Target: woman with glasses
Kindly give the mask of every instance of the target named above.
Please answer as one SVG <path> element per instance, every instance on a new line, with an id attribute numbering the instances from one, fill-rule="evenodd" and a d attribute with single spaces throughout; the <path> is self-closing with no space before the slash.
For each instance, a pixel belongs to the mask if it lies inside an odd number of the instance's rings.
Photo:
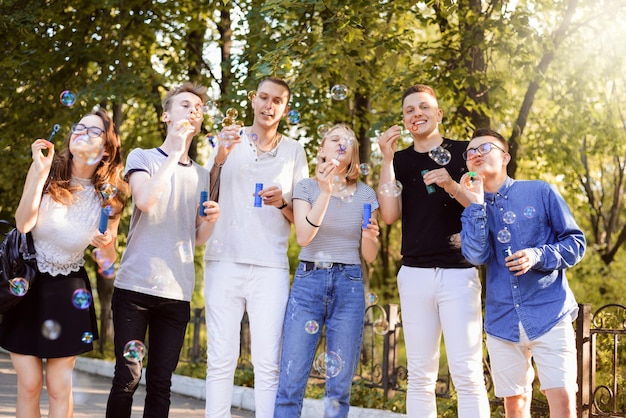
<path id="1" fill-rule="evenodd" d="M 18 231 L 32 233 L 36 254 L 38 273 L 36 279 L 19 304 L 4 315 L 0 327 L 0 346 L 9 351 L 18 379 L 16 417 L 40 417 L 40 397 L 44 381 L 44 358 L 46 365 L 45 379 L 49 403 L 49 417 L 71 417 L 73 412 L 72 391 L 72 372 L 77 355 L 91 351 L 98 334 L 95 312 L 89 279 L 84 266 L 84 253 L 89 246 L 96 247 L 100 253 L 99 266 L 105 268 L 114 262 L 116 257 L 115 244 L 120 215 L 127 197 L 127 187 L 120 174 L 123 168 L 120 139 L 115 125 L 104 110 L 98 110 L 83 117 L 72 129 L 63 142 L 60 153 L 55 153 L 55 144 L 45 139 L 36 139 L 31 146 L 33 161 L 28 172 L 15 217 Z M 98 231 L 103 213 L 109 214 L 104 232 Z M 100 190 L 117 191 L 105 200 Z M 103 212 L 103 207 L 110 207 L 109 211 Z"/>

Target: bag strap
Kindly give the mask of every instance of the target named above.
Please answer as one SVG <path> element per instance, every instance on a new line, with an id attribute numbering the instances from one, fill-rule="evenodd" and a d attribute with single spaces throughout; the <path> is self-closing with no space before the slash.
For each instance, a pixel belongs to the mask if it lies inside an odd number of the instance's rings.
<path id="1" fill-rule="evenodd" d="M 0 223 L 9 227 L 9 231 L 14 228 L 16 227 L 14 223 L 7 221 L 3 220 L 5 219 L 0 219 Z M 0 233 L 5 236 L 10 232 L 0 232 Z"/>
<path id="2" fill-rule="evenodd" d="M 16 225 L 10 222 L 11 221 L 4 220 L 0 220 L 0 223 L 3 224 L 4 224 L 10 227 L 10 229 L 16 228 Z M 3 235 L 6 235 L 6 233 L 3 233 Z"/>
<path id="3" fill-rule="evenodd" d="M 23 254 L 23 257 L 28 260 L 35 259 L 35 250 L 32 235 L 30 231 L 27 233 L 22 233 L 26 240 L 26 248 L 28 252 L 27 254 Z M 11 229 L 16 229 L 16 225 L 9 221 L 5 220 L 0 220 L 0 224 L 8 225 Z M 6 236 L 7 232 L 2 234 Z"/>
<path id="4" fill-rule="evenodd" d="M 22 234 L 24 235 L 26 239 L 26 243 L 28 254 L 23 254 L 24 259 L 28 260 L 32 260 L 35 259 L 36 252 L 34 246 L 34 244 L 31 232 L 29 231 L 28 233 Z"/>

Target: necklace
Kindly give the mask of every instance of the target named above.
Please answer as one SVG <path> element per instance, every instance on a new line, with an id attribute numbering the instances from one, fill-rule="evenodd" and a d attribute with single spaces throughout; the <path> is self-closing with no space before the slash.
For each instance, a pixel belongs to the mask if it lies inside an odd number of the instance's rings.
<path id="1" fill-rule="evenodd" d="M 280 135 L 278 131 L 276 132 L 274 136 L 269 142 L 269 147 L 266 149 L 264 149 L 259 146 L 258 135 L 252 133 L 252 128 L 250 128 L 250 132 L 249 136 L 253 139 L 256 150 L 258 155 L 266 153 L 272 151 L 276 146 L 278 142 L 278 139 Z"/>

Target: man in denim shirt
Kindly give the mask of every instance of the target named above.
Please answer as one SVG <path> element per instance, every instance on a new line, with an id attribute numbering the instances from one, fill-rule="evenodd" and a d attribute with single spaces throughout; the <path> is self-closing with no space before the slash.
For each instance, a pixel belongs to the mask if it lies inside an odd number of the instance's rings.
<path id="1" fill-rule="evenodd" d="M 583 257 L 586 245 L 585 237 L 575 221 L 566 203 L 554 187 L 543 181 L 517 181 L 508 177 L 506 169 L 510 159 L 507 141 L 498 133 L 489 129 L 477 129 L 464 155 L 470 172 L 461 179 L 462 191 L 472 203 L 462 213 L 462 254 L 474 265 L 486 264 L 486 293 L 485 326 L 496 395 L 503 398 L 507 417 L 529 417 L 534 375 L 531 358 L 536 362 L 542 389 L 548 400 L 551 418 L 564 417 L 572 418 L 576 416 L 575 395 L 577 389 L 575 336 L 571 323 L 577 315 L 577 305 L 565 275 L 565 269 L 578 263 Z"/>

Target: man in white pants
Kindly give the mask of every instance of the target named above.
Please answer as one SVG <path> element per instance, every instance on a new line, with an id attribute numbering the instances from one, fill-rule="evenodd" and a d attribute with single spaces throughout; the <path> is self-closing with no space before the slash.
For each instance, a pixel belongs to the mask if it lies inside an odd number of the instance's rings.
<path id="1" fill-rule="evenodd" d="M 381 219 L 389 225 L 402 217 L 402 265 L 397 278 L 402 310 L 402 318 L 407 354 L 408 372 L 407 413 L 410 418 L 437 418 L 435 391 L 439 362 L 441 334 L 444 335 L 449 368 L 458 397 L 458 418 L 488 418 L 490 414 L 482 367 L 482 339 L 481 284 L 476 270 L 461 254 L 460 230 L 463 205 L 469 203 L 459 191 L 459 180 L 466 169 L 462 155 L 468 143 L 443 138 L 438 129 L 443 113 L 439 107 L 434 90 L 427 85 L 414 85 L 405 90 L 402 99 L 403 126 L 411 133 L 414 142 L 407 148 L 396 152 L 401 129 L 397 124 L 380 135 L 379 143 L 383 156 L 378 193 Z M 402 192 L 394 186 L 396 179 L 403 185 Z M 439 158 L 434 154 L 431 150 L 438 150 Z"/>
<path id="2" fill-rule="evenodd" d="M 247 310 L 250 324 L 252 357 L 255 377 L 255 409 L 257 418 L 272 418 L 278 383 L 282 329 L 290 282 L 287 248 L 293 214 L 291 200 L 292 192 L 299 180 L 308 176 L 308 167 L 303 145 L 278 133 L 279 122 L 287 115 L 290 92 L 288 85 L 281 79 L 267 78 L 260 82 L 252 102 L 254 121 L 251 127 L 233 125 L 225 127 L 218 136 L 219 144 L 209 163 L 213 196 L 218 191 L 222 217 L 216 225 L 205 252 L 205 295 L 207 331 L 208 335 L 206 391 L 206 417 L 217 418 L 230 417 L 234 373 L 239 355 L 240 339 L 240 325 L 243 314 Z"/>

